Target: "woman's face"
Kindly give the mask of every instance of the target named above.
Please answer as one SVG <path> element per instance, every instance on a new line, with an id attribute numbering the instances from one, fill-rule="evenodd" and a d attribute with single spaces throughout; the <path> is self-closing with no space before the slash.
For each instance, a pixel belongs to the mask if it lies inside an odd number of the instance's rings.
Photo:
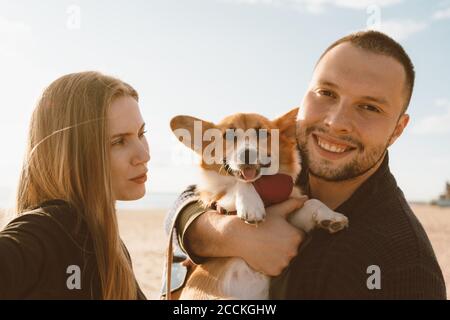
<path id="1" fill-rule="evenodd" d="M 111 155 L 111 174 L 114 196 L 114 200 L 135 200 L 144 196 L 145 192 L 145 183 L 147 179 L 147 164 L 150 159 L 149 148 L 145 135 L 145 124 L 142 118 L 137 101 L 132 96 L 123 96 L 114 100 L 108 111 L 108 118 L 110 131 Z"/>

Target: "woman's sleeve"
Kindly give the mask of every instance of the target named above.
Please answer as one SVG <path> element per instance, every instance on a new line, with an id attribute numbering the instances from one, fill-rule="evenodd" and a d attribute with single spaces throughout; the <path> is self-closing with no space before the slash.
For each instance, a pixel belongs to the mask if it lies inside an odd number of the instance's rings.
<path id="1" fill-rule="evenodd" d="M 198 200 L 198 196 L 196 196 L 195 189 L 196 185 L 190 185 L 180 194 L 166 214 L 165 220 L 164 222 L 166 234 L 168 235 L 171 229 L 178 217 L 183 208 L 189 204 Z"/>
<path id="2" fill-rule="evenodd" d="M 26 214 L 9 223 L 0 233 L 0 299 L 16 299 L 23 296 L 37 284 L 43 268 L 45 257 L 45 248 L 44 243 L 46 235 L 45 226 L 48 222 L 43 220 L 50 219 L 44 215 Z"/>
<path id="3" fill-rule="evenodd" d="M 203 263 L 204 259 L 193 254 L 187 250 L 184 241 L 184 234 L 193 221 L 206 211 L 204 207 L 199 202 L 199 198 L 195 191 L 196 185 L 191 185 L 181 193 L 168 212 L 166 216 L 165 223 L 166 234 L 168 235 L 173 226 L 173 237 L 174 257 L 182 260 L 187 257 L 192 261 L 197 264 Z"/>

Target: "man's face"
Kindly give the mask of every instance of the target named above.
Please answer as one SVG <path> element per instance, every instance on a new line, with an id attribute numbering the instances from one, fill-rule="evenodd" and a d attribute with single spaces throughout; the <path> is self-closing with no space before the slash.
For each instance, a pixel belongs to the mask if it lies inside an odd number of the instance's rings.
<path id="1" fill-rule="evenodd" d="M 330 50 L 317 65 L 311 82 L 301 106 L 297 130 L 299 146 L 312 175 L 328 181 L 342 181 L 360 176 L 375 166 L 382 158 L 387 147 L 392 144 L 402 132 L 409 119 L 405 114 L 401 115 L 406 100 L 405 73 L 402 65 L 391 57 L 373 53 L 356 47 L 349 43 L 343 43 Z"/>

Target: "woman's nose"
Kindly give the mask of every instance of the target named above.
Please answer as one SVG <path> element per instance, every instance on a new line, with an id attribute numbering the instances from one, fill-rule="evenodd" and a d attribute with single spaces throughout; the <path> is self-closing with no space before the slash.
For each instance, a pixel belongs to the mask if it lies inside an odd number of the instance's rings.
<path id="1" fill-rule="evenodd" d="M 150 156 L 149 146 L 147 140 L 143 141 L 140 141 L 140 142 L 136 144 L 135 152 L 134 156 L 132 160 L 132 164 L 135 165 L 144 164 L 150 161 L 151 157 Z"/>

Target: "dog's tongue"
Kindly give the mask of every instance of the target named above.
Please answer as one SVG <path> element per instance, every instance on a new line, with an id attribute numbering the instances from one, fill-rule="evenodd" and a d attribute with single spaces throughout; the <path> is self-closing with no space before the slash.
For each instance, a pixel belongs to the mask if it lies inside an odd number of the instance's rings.
<path id="1" fill-rule="evenodd" d="M 266 207 L 287 200 L 292 192 L 294 185 L 292 177 L 288 175 L 284 174 L 277 174 L 275 175 L 264 175 L 253 183 L 256 190 L 260 196 Z"/>
<path id="2" fill-rule="evenodd" d="M 256 176 L 256 169 L 254 168 L 246 168 L 242 170 L 242 174 L 245 180 L 251 180 L 255 178 Z"/>

